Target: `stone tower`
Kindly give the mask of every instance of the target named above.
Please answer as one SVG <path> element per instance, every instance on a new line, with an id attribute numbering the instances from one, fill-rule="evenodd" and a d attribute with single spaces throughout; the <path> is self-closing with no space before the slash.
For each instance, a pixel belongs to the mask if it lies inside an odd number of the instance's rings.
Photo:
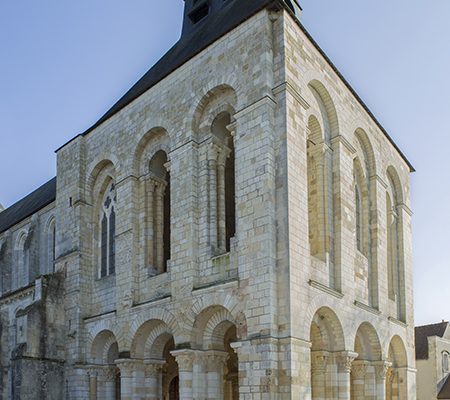
<path id="1" fill-rule="evenodd" d="M 0 213 L 0 258 L 3 286 L 0 314 L 11 338 L 21 332 L 19 342 L 7 339 L 2 350 L 4 393 L 18 399 L 37 399 L 26 389 L 35 385 L 18 362 L 11 363 L 10 353 L 22 342 L 22 360 L 38 357 L 35 337 L 26 330 L 38 331 L 26 311 L 40 287 L 36 262 L 28 263 L 29 243 L 35 243 L 35 260 L 53 260 L 44 273 L 64 283 L 47 309 L 58 323 L 48 330 L 44 318 L 39 326 L 51 334 L 62 330 L 62 341 L 54 352 L 64 364 L 55 366 L 55 384 L 66 399 L 301 400 L 364 399 L 415 400 L 415 388 L 409 173 L 414 169 L 379 122 L 300 23 L 300 6 L 295 0 L 186 0 L 182 37 L 96 124 L 57 150 L 57 187 L 43 185 L 30 200 Z M 22 312 L 14 314 L 20 302 Z"/>

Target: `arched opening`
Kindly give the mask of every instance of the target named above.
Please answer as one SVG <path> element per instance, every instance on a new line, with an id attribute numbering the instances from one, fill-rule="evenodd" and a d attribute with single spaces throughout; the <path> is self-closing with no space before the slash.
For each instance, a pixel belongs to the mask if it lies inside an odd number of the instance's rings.
<path id="1" fill-rule="evenodd" d="M 335 313 L 329 308 L 323 307 L 316 312 L 313 318 L 310 329 L 311 353 L 311 385 L 312 399 L 317 400 L 327 398 L 338 398 L 340 388 L 344 383 L 343 379 L 338 379 L 339 369 L 339 354 L 345 350 L 344 337 L 342 327 Z"/>
<path id="2" fill-rule="evenodd" d="M 89 390 L 91 398 L 100 398 L 115 400 L 121 400 L 121 378 L 120 371 L 115 362 L 119 357 L 119 353 L 118 344 L 114 335 L 111 331 L 104 330 L 96 336 L 92 344 L 91 353 L 89 359 L 92 365 L 91 371 L 89 373 Z"/>
<path id="3" fill-rule="evenodd" d="M 147 244 L 148 259 L 149 265 L 149 273 L 153 275 L 167 272 L 168 268 L 168 263 L 171 257 L 171 194 L 170 165 L 167 155 L 162 149 L 154 154 L 149 164 L 149 190 L 147 190 L 148 201 L 147 217 L 150 233 L 149 237 L 151 242 Z"/>
<path id="4" fill-rule="evenodd" d="M 405 322 L 406 318 L 405 289 L 405 281 L 403 253 L 402 232 L 402 217 L 401 212 L 402 196 L 398 176 L 394 170 L 390 168 L 387 173 L 388 181 L 388 186 L 386 194 L 386 226 L 387 250 L 388 295 L 392 306 L 391 314 L 401 321 Z"/>
<path id="5" fill-rule="evenodd" d="M 357 358 L 352 362 L 351 379 L 351 400 L 363 400 L 367 398 L 378 398 L 379 383 L 377 380 L 376 368 L 381 360 L 381 347 L 378 336 L 373 326 L 368 323 L 361 324 L 356 333 L 354 349 L 357 354 Z M 380 389 L 384 390 L 384 386 Z"/>
<path id="6" fill-rule="evenodd" d="M 211 216 L 212 225 L 214 230 L 212 233 L 212 241 L 213 247 L 216 246 L 219 253 L 229 252 L 231 249 L 231 242 L 235 235 L 236 231 L 235 171 L 235 160 L 234 139 L 228 128 L 231 122 L 231 115 L 227 112 L 223 112 L 216 117 L 213 122 L 211 127 L 213 138 L 212 153 L 210 161 L 211 175 L 211 194 L 210 198 Z"/>
<path id="7" fill-rule="evenodd" d="M 391 365 L 387 372 L 386 381 L 386 400 L 407 400 L 407 358 L 406 349 L 402 340 L 399 336 L 394 336 L 390 343 L 388 353 L 388 360 Z"/>
<path id="8" fill-rule="evenodd" d="M 17 240 L 15 252 L 16 254 L 16 268 L 13 269 L 13 285 L 12 289 L 14 290 L 27 285 L 29 282 L 29 264 L 30 254 L 29 247 L 31 238 L 25 233 L 22 233 Z"/>
<path id="9" fill-rule="evenodd" d="M 142 325 L 137 331 L 133 340 L 131 350 L 131 358 L 136 359 L 143 360 L 145 368 L 144 378 L 140 385 L 136 390 L 146 393 L 150 399 L 172 399 L 177 400 L 179 395 L 179 372 L 178 365 L 172 353 L 175 349 L 174 337 L 169 328 L 162 320 L 149 320 Z"/>
<path id="10" fill-rule="evenodd" d="M 333 187 L 332 150 L 328 143 L 325 142 L 324 133 L 318 121 L 315 116 L 310 116 L 308 123 L 308 128 L 309 132 L 307 140 L 307 173 L 308 195 L 308 221 L 310 252 L 311 253 L 314 272 L 322 283 L 332 288 L 339 289 L 339 276 L 335 268 L 333 251 L 334 243 Z"/>
<path id="11" fill-rule="evenodd" d="M 239 364 L 238 355 L 233 348 L 232 344 L 238 340 L 238 331 L 237 326 L 230 312 L 222 306 L 211 306 L 201 312 L 197 317 L 194 326 L 192 342 L 195 349 L 202 350 L 205 358 L 205 378 L 206 384 L 204 388 L 212 398 L 228 400 L 239 400 Z"/>

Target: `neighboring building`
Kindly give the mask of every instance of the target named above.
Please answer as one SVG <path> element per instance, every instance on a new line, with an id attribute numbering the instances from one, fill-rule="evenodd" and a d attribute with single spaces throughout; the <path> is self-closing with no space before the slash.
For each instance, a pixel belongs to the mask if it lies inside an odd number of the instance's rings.
<path id="1" fill-rule="evenodd" d="M 225 399 L 229 400 L 294 399 L 416 399 L 415 378 L 410 196 L 409 177 L 412 168 L 396 145 L 299 22 L 301 7 L 293 0 L 186 0 L 183 32 L 179 42 L 93 127 L 57 150 L 57 178 L 0 214 L 0 259 L 2 294 L 0 299 L 2 390 L 4 399 Z"/>
<path id="2" fill-rule="evenodd" d="M 450 381 L 449 377 L 450 373 L 450 330 L 448 322 L 443 321 L 440 323 L 416 327 L 415 332 L 416 357 L 417 375 L 417 400 L 423 400 L 450 399 Z"/>

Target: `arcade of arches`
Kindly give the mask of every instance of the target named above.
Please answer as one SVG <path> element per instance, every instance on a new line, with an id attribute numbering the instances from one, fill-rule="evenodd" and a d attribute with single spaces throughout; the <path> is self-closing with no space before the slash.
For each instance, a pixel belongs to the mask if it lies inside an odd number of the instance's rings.
<path id="1" fill-rule="evenodd" d="M 396 400 L 407 399 L 407 361 L 406 350 L 402 339 L 398 336 L 394 336 L 390 342 L 387 357 L 383 356 L 382 348 L 377 333 L 372 325 L 368 323 L 361 324 L 357 330 L 354 342 L 354 348 L 350 351 L 345 349 L 344 334 L 340 323 L 335 313 L 330 308 L 321 308 L 315 315 L 311 327 L 311 387 L 313 400 L 338 399 L 365 400 Z"/>
<path id="2" fill-rule="evenodd" d="M 195 323 L 190 344 L 176 349 L 174 334 L 167 324 L 160 320 L 151 320 L 144 323 L 136 332 L 127 358 L 121 353 L 115 336 L 110 330 L 104 330 L 98 334 L 92 344 L 89 367 L 89 399 L 119 399 L 123 400 L 140 399 L 165 400 L 186 399 L 219 399 L 234 400 L 239 399 L 238 374 L 238 358 L 231 344 L 237 341 L 237 332 L 235 324 L 228 318 L 229 312 L 218 306 L 207 309 L 199 315 Z"/>

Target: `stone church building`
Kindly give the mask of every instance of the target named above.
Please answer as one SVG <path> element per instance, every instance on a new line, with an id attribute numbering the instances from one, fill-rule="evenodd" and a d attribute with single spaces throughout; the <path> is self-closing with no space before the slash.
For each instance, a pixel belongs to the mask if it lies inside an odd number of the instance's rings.
<path id="1" fill-rule="evenodd" d="M 414 170 L 392 139 L 302 26 L 300 5 L 294 0 L 186 0 L 181 39 L 94 126 L 57 150 L 57 177 L 0 213 L 0 336 L 1 399 L 140 400 L 149 399 L 304 400 L 394 400 L 416 399 L 415 376 L 409 173 Z"/>

